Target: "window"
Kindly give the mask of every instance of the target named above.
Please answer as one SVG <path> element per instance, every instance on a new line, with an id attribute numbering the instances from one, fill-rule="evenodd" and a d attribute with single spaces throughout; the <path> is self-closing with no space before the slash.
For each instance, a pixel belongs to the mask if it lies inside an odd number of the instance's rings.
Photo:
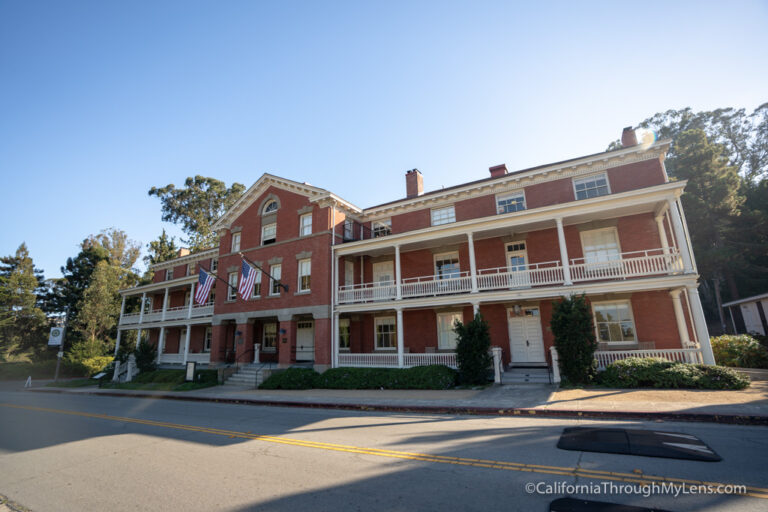
<path id="1" fill-rule="evenodd" d="M 442 225 L 443 224 L 452 223 L 456 221 L 455 216 L 454 206 L 449 206 L 442 208 L 438 208 L 431 210 L 431 222 L 432 226 Z"/>
<path id="2" fill-rule="evenodd" d="M 193 269 L 193 264 L 187 264 L 186 269 L 186 275 L 188 276 L 192 275 Z"/>
<path id="3" fill-rule="evenodd" d="M 459 257 L 457 252 L 451 253 L 439 254 L 435 256 L 435 274 L 438 279 L 447 279 L 460 277 Z"/>
<path id="4" fill-rule="evenodd" d="M 210 327 L 206 327 L 205 331 L 204 340 L 203 352 L 206 352 L 204 353 L 210 352 L 211 347 L 212 333 L 212 328 Z"/>
<path id="5" fill-rule="evenodd" d="M 379 317 L 375 319 L 375 337 L 376 343 L 375 348 L 378 350 L 387 350 L 396 349 L 396 325 L 394 317 Z"/>
<path id="6" fill-rule="evenodd" d="M 524 194 L 522 193 L 517 193 L 503 196 L 497 198 L 497 213 L 501 214 L 514 212 L 524 210 L 526 210 Z"/>
<path id="7" fill-rule="evenodd" d="M 210 266 L 210 271 L 212 272 L 216 272 L 218 268 L 218 260 L 217 258 L 213 258 L 211 261 Z"/>
<path id="8" fill-rule="evenodd" d="M 270 267 L 270 273 L 272 277 L 270 280 L 270 295 L 279 295 L 280 293 L 281 266 L 281 264 L 275 264 Z"/>
<path id="9" fill-rule="evenodd" d="M 254 286 L 251 298 L 256 299 L 256 298 L 260 298 L 261 293 L 261 273 L 259 272 L 256 276 L 255 283 L 254 281 Z M 258 270 L 254 268 L 253 272 L 258 272 Z"/>
<path id="10" fill-rule="evenodd" d="M 311 259 L 303 259 L 298 261 L 298 284 L 299 292 L 306 292 L 310 291 L 311 281 Z"/>
<path id="11" fill-rule="evenodd" d="M 232 235 L 231 252 L 236 252 L 240 251 L 241 241 L 241 233 L 233 233 Z"/>
<path id="12" fill-rule="evenodd" d="M 276 240 L 276 223 L 270 223 L 262 227 L 262 245 L 266 245 L 274 243 Z"/>
<path id="13" fill-rule="evenodd" d="M 344 223 L 344 227 L 343 238 L 345 240 L 354 240 L 354 221 L 351 219 L 346 219 Z"/>
<path id="14" fill-rule="evenodd" d="M 190 301 L 190 291 L 186 291 L 185 294 L 184 302 L 184 306 L 187 307 L 189 305 Z"/>
<path id="15" fill-rule="evenodd" d="M 437 313 L 437 320 L 438 342 L 438 349 L 455 350 L 457 341 L 457 336 L 453 329 L 456 321 L 462 321 L 462 314 L 459 312 L 452 312 L 448 313 Z"/>
<path id="16" fill-rule="evenodd" d="M 262 350 L 266 352 L 275 352 L 277 345 L 277 323 L 265 323 L 263 326 L 263 333 Z"/>
<path id="17" fill-rule="evenodd" d="M 300 236 L 306 236 L 312 234 L 312 214 L 300 215 Z"/>
<path id="18" fill-rule="evenodd" d="M 262 212 L 263 215 L 269 214 L 277 211 L 278 209 L 278 205 L 277 201 L 273 200 L 269 200 L 264 206 Z"/>
<path id="19" fill-rule="evenodd" d="M 637 341 L 634 324 L 632 317 L 630 304 L 627 300 L 620 302 L 613 302 L 593 303 L 594 319 L 599 342 L 616 343 L 632 343 Z"/>
<path id="20" fill-rule="evenodd" d="M 211 290 L 209 298 L 208 304 L 214 304 L 215 302 L 216 290 L 214 285 Z"/>
<path id="21" fill-rule="evenodd" d="M 345 261 L 344 272 L 344 286 L 350 286 L 354 285 L 354 261 Z"/>
<path id="22" fill-rule="evenodd" d="M 173 280 L 174 269 L 172 268 L 170 268 L 166 270 L 166 280 Z"/>
<path id="23" fill-rule="evenodd" d="M 581 232 L 581 239 L 584 256 L 584 260 L 586 264 L 616 261 L 620 260 L 620 251 L 617 232 L 614 227 L 606 228 Z"/>
<path id="24" fill-rule="evenodd" d="M 350 320 L 347 318 L 339 319 L 339 349 L 348 351 L 350 348 Z"/>
<path id="25" fill-rule="evenodd" d="M 573 180 L 576 197 L 577 200 L 586 199 L 610 194 L 607 177 L 603 172 L 603 174 L 595 175 L 584 178 L 575 179 Z"/>
<path id="26" fill-rule="evenodd" d="M 390 235 L 392 231 L 391 228 L 391 219 L 385 219 L 387 220 L 375 221 L 372 224 L 373 237 L 375 238 Z"/>
<path id="27" fill-rule="evenodd" d="M 228 274 L 228 285 L 229 283 L 227 294 L 227 300 L 236 300 L 237 295 L 238 279 L 238 272 L 232 272 Z"/>

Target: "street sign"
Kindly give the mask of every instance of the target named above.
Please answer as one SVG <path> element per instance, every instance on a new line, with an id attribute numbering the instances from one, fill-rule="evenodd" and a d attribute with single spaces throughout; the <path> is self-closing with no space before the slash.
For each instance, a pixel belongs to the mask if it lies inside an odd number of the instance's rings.
<path id="1" fill-rule="evenodd" d="M 63 341 L 64 328 L 58 327 L 52 327 L 50 333 L 48 343 L 49 346 L 61 346 Z"/>

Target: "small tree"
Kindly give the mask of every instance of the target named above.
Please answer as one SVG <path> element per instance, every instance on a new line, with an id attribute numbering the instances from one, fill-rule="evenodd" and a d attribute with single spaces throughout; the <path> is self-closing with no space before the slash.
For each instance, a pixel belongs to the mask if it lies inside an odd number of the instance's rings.
<path id="1" fill-rule="evenodd" d="M 492 357 L 489 353 L 490 345 L 490 338 L 488 325 L 479 312 L 471 322 L 464 324 L 457 321 L 454 330 L 458 337 L 456 350 L 460 382 L 467 384 L 483 384 L 487 382 L 492 361 Z"/>
<path id="2" fill-rule="evenodd" d="M 156 370 L 157 349 L 145 339 L 142 339 L 134 352 L 136 365 L 140 372 L 148 372 Z"/>
<path id="3" fill-rule="evenodd" d="M 557 302 L 553 302 L 553 309 L 551 323 L 551 329 L 555 338 L 554 344 L 558 353 L 560 370 L 564 380 L 571 384 L 583 384 L 590 381 L 595 371 L 594 353 L 597 348 L 597 344 L 594 332 L 591 312 L 584 295 L 563 298 Z"/>

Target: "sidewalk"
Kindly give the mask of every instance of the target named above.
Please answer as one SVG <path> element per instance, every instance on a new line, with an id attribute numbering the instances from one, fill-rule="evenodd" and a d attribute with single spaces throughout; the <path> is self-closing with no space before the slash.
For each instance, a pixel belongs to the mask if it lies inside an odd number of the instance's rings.
<path id="1" fill-rule="evenodd" d="M 51 388 L 38 381 L 31 390 L 39 392 L 82 394 L 234 403 L 260 405 L 435 413 L 498 415 L 524 415 L 613 419 L 639 419 L 768 425 L 768 381 L 754 381 L 750 388 L 742 391 L 591 389 L 559 389 L 555 386 L 526 384 L 493 386 L 480 390 L 290 390 L 260 390 L 219 386 L 186 392 L 102 389 L 94 388 Z"/>

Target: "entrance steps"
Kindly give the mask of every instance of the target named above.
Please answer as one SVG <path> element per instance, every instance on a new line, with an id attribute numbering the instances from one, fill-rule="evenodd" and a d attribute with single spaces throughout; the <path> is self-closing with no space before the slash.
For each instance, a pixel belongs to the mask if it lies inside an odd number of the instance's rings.
<path id="1" fill-rule="evenodd" d="M 514 366 L 516 367 L 511 367 L 502 373 L 502 384 L 530 383 L 543 384 L 551 384 L 550 373 L 548 366 Z"/>
<path id="2" fill-rule="evenodd" d="M 226 379 L 223 386 L 258 388 L 261 384 L 272 372 L 272 366 L 267 366 L 263 364 L 250 364 L 241 366 L 237 372 Z"/>

